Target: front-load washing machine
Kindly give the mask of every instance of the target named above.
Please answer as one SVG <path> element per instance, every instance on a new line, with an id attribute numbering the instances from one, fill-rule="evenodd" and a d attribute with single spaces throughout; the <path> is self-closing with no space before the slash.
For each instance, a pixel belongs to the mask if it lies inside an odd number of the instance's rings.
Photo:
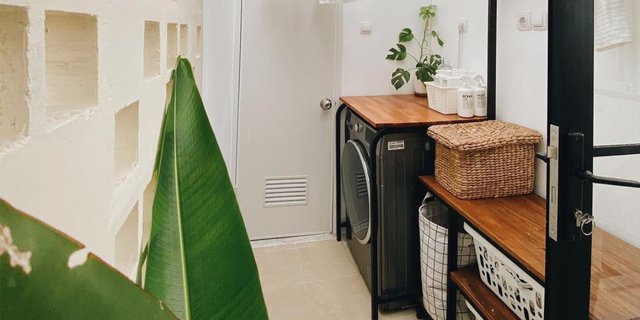
<path id="1" fill-rule="evenodd" d="M 412 133 L 386 134 L 380 141 L 375 155 L 369 154 L 370 146 L 378 131 L 350 110 L 346 110 L 344 118 L 344 128 L 345 142 L 341 154 L 341 180 L 343 217 L 346 217 L 348 247 L 367 285 L 371 290 L 371 197 L 370 182 L 372 170 L 376 170 L 376 178 L 378 197 L 378 280 L 379 296 L 406 296 L 407 298 L 396 302 L 381 304 L 382 310 L 391 310 L 415 305 L 420 283 L 418 210 L 424 190 L 417 178 L 422 175 L 433 174 L 434 152 L 432 141 L 426 134 L 426 130 Z M 376 168 L 369 168 L 371 156 L 377 156 Z"/>

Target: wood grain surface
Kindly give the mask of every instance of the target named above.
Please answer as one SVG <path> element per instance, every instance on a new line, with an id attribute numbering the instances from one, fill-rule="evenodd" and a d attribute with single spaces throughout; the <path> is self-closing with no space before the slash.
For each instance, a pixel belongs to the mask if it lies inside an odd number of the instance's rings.
<path id="1" fill-rule="evenodd" d="M 340 100 L 361 117 L 376 129 L 399 127 L 416 127 L 433 125 L 481 121 L 486 119 L 485 117 L 463 118 L 456 115 L 445 115 L 428 108 L 427 98 L 413 95 L 391 95 L 387 96 L 363 96 L 341 97 Z"/>
<path id="2" fill-rule="evenodd" d="M 482 315 L 485 320 L 519 320 L 518 316 L 514 313 L 501 301 L 499 297 L 492 292 L 481 280 L 477 265 L 472 265 L 451 273 L 451 278 L 461 292 L 472 304 L 476 310 Z"/>

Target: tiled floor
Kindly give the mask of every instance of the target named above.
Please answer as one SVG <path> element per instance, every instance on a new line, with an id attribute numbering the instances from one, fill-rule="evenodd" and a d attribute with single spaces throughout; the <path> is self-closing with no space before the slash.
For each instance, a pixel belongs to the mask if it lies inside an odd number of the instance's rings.
<path id="1" fill-rule="evenodd" d="M 370 319 L 370 301 L 368 289 L 358 270 L 345 244 L 330 240 L 319 241 L 257 248 L 254 249 L 266 302 L 271 320 L 324 319 L 365 320 Z M 385 314 L 381 313 L 380 319 L 389 320 L 412 320 L 416 318 L 414 309 Z"/>

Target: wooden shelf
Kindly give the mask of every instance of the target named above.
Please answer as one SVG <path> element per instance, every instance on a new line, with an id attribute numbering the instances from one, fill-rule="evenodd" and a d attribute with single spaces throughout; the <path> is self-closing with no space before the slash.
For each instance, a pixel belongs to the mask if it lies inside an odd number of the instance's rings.
<path id="1" fill-rule="evenodd" d="M 531 195 L 503 198 L 496 198 L 476 200 L 462 200 L 457 198 L 438 183 L 432 175 L 427 177 L 420 177 L 421 182 L 438 197 L 449 205 L 482 234 L 495 244 L 502 249 L 533 276 L 543 282 L 545 269 L 546 213 L 545 209 L 546 203 L 544 199 L 536 195 Z"/>
<path id="2" fill-rule="evenodd" d="M 482 282 L 476 265 L 472 265 L 451 273 L 451 278 L 461 293 L 474 307 L 483 317 L 486 320 L 519 320 L 518 316 L 514 313 Z"/>
<path id="3" fill-rule="evenodd" d="M 486 120 L 486 117 L 463 118 L 456 115 L 445 115 L 428 108 L 427 98 L 413 95 L 391 95 L 389 96 L 364 96 L 342 97 L 340 99 L 348 108 L 356 113 L 376 129 L 399 127 L 415 127 L 445 124 L 472 122 Z"/>
<path id="4" fill-rule="evenodd" d="M 464 200 L 458 199 L 440 185 L 432 176 L 420 177 L 421 182 L 433 193 L 459 213 L 465 220 L 496 245 L 500 247 L 512 258 L 533 275 L 544 282 L 545 264 L 546 220 L 546 200 L 536 195 L 529 195 L 513 197 L 475 200 Z M 592 250 L 592 263 L 590 312 L 592 320 L 623 320 L 640 318 L 640 250 L 626 242 L 599 228 L 594 228 Z M 488 290 L 481 281 L 478 274 L 467 271 L 463 273 L 456 273 L 454 282 L 463 280 L 467 288 L 458 287 L 471 299 L 482 300 L 485 293 L 484 289 Z M 482 289 L 470 284 L 478 283 L 482 285 Z M 488 314 L 486 319 L 502 319 L 492 318 Z M 481 309 L 480 303 L 473 303 Z M 477 279 L 470 279 L 473 275 Z"/>

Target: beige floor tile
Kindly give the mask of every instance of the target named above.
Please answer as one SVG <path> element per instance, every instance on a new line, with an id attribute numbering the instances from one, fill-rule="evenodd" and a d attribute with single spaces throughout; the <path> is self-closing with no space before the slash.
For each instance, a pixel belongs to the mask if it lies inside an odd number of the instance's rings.
<path id="1" fill-rule="evenodd" d="M 269 315 L 271 320 L 286 319 L 304 319 L 298 317 L 308 312 L 309 308 L 309 303 L 304 285 L 300 284 L 290 284 L 279 286 L 263 287 L 263 292 Z"/>
<path id="2" fill-rule="evenodd" d="M 309 247 L 302 247 L 298 249 L 300 262 L 302 270 L 303 281 L 306 283 L 329 280 L 351 276 L 359 273 L 348 250 L 343 243 L 339 243 L 335 241 L 323 241 Z"/>
<path id="3" fill-rule="evenodd" d="M 367 289 L 359 274 L 346 277 L 345 278 L 315 282 L 304 284 L 311 304 L 320 308 L 327 315 L 327 319 L 351 319 L 356 320 L 360 319 L 365 320 L 370 318 L 369 313 L 369 302 L 370 300 Z"/>
<path id="4" fill-rule="evenodd" d="M 268 309 L 271 320 L 322 320 L 326 319 L 349 320 L 370 320 L 370 299 L 369 292 L 345 244 L 334 241 L 316 241 L 311 242 L 259 248 L 254 249 Z M 415 309 L 380 314 L 380 320 L 415 320 Z"/>
<path id="5" fill-rule="evenodd" d="M 298 251 L 292 246 L 283 246 L 279 248 L 260 248 L 254 250 L 254 254 L 259 271 L 260 277 L 263 287 L 278 286 L 289 284 L 302 283 L 302 271 Z"/>

